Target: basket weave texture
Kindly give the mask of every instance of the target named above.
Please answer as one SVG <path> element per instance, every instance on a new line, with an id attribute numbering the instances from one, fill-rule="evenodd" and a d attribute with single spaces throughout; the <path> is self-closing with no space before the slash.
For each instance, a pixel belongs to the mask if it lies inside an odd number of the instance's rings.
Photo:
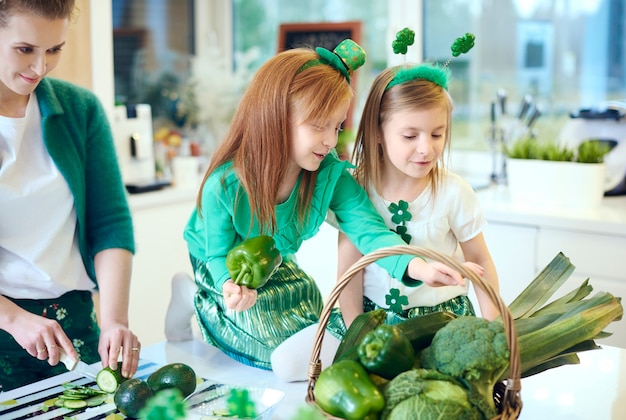
<path id="1" fill-rule="evenodd" d="M 311 356 L 308 374 L 308 386 L 305 401 L 310 404 L 315 406 L 329 419 L 340 419 L 327 413 L 316 403 L 314 393 L 315 384 L 322 370 L 320 355 L 323 338 L 332 310 L 336 303 L 341 292 L 357 273 L 368 265 L 384 257 L 399 255 L 414 255 L 443 263 L 457 270 L 464 277 L 470 280 L 475 286 L 484 291 L 498 308 L 505 329 L 506 337 L 510 352 L 510 362 L 509 379 L 497 385 L 494 394 L 494 401 L 498 410 L 498 414 L 493 420 L 509 420 L 518 418 L 522 408 L 521 393 L 521 376 L 520 358 L 515 327 L 511 313 L 500 297 L 486 281 L 453 258 L 430 249 L 409 245 L 399 245 L 379 249 L 362 257 L 346 271 L 333 288 L 322 311 Z"/>

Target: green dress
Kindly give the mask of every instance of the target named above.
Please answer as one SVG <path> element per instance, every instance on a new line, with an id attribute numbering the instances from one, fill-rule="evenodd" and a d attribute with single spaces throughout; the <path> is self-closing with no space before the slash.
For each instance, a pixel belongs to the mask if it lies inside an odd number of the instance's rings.
<path id="1" fill-rule="evenodd" d="M 225 308 L 221 287 L 229 277 L 225 264 L 227 252 L 244 239 L 262 234 L 255 219 L 250 226 L 251 214 L 248 200 L 230 163 L 225 164 L 212 173 L 205 183 L 202 192 L 202 208 L 201 215 L 194 209 L 185 229 L 184 236 L 189 248 L 196 284 L 200 287 L 195 297 L 195 311 L 204 339 L 233 358 L 249 365 L 271 370 L 270 355 L 275 348 L 294 333 L 318 321 L 323 304 L 320 292 L 314 280 L 297 265 L 295 255 L 303 242 L 317 233 L 329 210 L 333 211 L 339 225 L 362 253 L 367 254 L 381 247 L 405 244 L 398 235 L 390 231 L 369 200 L 365 191 L 356 182 L 348 171 L 349 163 L 338 159 L 335 154 L 329 154 L 320 165 L 314 190 L 310 217 L 303 223 L 298 223 L 297 210 L 298 202 L 297 185 L 287 201 L 276 206 L 277 229 L 273 236 L 284 261 L 266 285 L 259 289 L 257 303 L 246 311 L 236 312 Z M 402 255 L 383 258 L 377 262 L 395 278 L 401 279 L 412 256 Z"/>

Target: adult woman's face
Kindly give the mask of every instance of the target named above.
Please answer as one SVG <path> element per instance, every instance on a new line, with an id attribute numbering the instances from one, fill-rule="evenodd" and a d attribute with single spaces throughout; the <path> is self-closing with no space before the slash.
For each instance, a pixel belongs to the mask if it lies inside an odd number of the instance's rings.
<path id="1" fill-rule="evenodd" d="M 56 67 L 61 55 L 61 49 L 65 42 L 69 19 L 57 19 L 51 20 L 23 12 L 14 14 L 4 27 L 0 27 L 0 89 L 0 100 L 13 97 L 14 94 L 26 96 L 33 92 L 42 78 Z"/>

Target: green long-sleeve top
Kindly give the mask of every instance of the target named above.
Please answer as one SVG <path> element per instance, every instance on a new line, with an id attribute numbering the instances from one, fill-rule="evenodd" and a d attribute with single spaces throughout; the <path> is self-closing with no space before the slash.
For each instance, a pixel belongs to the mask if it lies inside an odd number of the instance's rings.
<path id="1" fill-rule="evenodd" d="M 97 283 L 94 265 L 94 256 L 103 249 L 122 248 L 134 253 L 134 241 L 132 221 L 117 159 L 110 126 L 105 112 L 97 97 L 92 92 L 67 82 L 50 78 L 44 78 L 35 90 L 42 118 L 42 128 L 45 145 L 52 159 L 67 182 L 74 199 L 77 221 L 77 230 L 80 252 L 88 274 Z"/>
<path id="2" fill-rule="evenodd" d="M 382 247 L 405 244 L 397 234 L 390 231 L 371 203 L 366 193 L 348 171 L 349 163 L 338 159 L 335 154 L 329 154 L 321 163 L 313 195 L 311 214 L 304 225 L 297 223 L 297 184 L 288 200 L 276 206 L 277 229 L 273 237 L 284 259 L 296 253 L 303 242 L 317 233 L 329 210 L 334 212 L 339 226 L 362 253 L 366 254 Z M 192 213 L 184 232 L 190 254 L 199 260 L 207 262 L 214 281 L 219 288 L 230 278 L 225 263 L 227 252 L 244 239 L 262 234 L 255 219 L 250 230 L 251 210 L 247 196 L 230 162 L 218 168 L 207 178 L 202 191 L 202 216 L 196 209 Z M 376 262 L 386 269 L 393 278 L 401 279 L 412 255 L 383 257 Z"/>

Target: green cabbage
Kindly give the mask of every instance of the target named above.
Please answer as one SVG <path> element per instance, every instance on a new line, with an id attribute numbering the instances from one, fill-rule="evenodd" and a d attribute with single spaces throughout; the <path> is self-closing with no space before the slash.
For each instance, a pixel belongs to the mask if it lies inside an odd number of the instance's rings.
<path id="1" fill-rule="evenodd" d="M 400 374 L 390 381 L 385 389 L 386 407 L 382 414 L 382 420 L 441 420 L 445 419 L 466 420 L 484 420 L 483 413 L 469 402 L 466 388 L 458 381 L 452 377 L 433 370 L 423 369 L 413 369 Z"/>

